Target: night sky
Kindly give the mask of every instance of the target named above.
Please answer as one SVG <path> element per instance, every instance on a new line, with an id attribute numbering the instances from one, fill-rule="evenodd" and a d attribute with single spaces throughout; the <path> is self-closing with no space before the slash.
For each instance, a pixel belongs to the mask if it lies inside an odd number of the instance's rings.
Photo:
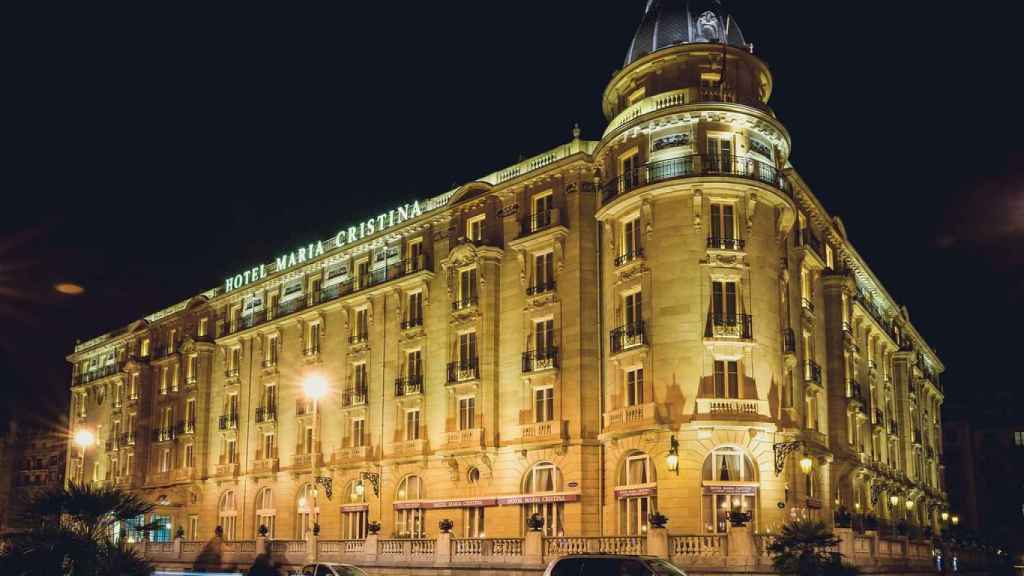
<path id="1" fill-rule="evenodd" d="M 605 124 L 600 107 L 601 92 L 622 61 L 641 14 L 642 2 L 560 2 L 345 3 L 330 12 L 299 5 L 224 9 L 208 3 L 189 11 L 177 5 L 110 7 L 88 4 L 8 16 L 3 74 L 5 155 L 0 228 L 0 385 L 9 392 L 5 409 L 30 421 L 65 413 L 70 371 L 64 359 L 75 344 L 218 285 L 223 277 L 402 202 L 434 195 L 567 141 L 575 121 L 588 139 L 599 139 Z M 736 0 L 729 7 L 776 77 L 772 106 L 793 137 L 792 162 L 832 214 L 842 217 L 852 241 L 945 362 L 948 402 L 965 404 L 972 415 L 991 405 L 1021 407 L 1019 349 L 1024 331 L 1024 117 L 1019 86 L 1022 66 L 1013 3 L 974 2 L 957 11 L 932 2 L 780 2 Z M 56 294 L 51 286 L 65 280 L 81 283 L 87 292 L 75 298 Z"/>

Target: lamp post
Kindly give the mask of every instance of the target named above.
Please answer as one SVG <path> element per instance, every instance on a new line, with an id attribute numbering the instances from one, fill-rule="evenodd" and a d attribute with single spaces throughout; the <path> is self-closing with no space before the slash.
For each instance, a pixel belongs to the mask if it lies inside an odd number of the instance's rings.
<path id="1" fill-rule="evenodd" d="M 311 465 L 312 476 L 314 480 L 313 489 L 313 503 L 314 525 L 318 532 L 319 521 L 318 484 L 323 484 L 328 498 L 330 498 L 331 492 L 330 479 L 319 477 L 318 430 L 319 424 L 318 420 L 319 416 L 318 408 L 319 400 L 328 394 L 328 382 L 322 374 L 311 374 L 303 380 L 303 390 L 305 395 L 313 404 L 312 436 L 311 440 L 312 444 Z"/>
<path id="2" fill-rule="evenodd" d="M 666 462 L 668 470 L 674 472 L 678 477 L 679 470 L 678 441 L 673 434 L 670 439 L 670 448 L 666 458 Z"/>
<path id="3" fill-rule="evenodd" d="M 891 505 L 890 509 L 891 515 L 890 513 L 893 531 L 893 537 L 897 536 L 896 535 L 897 516 L 896 512 L 899 501 L 899 497 L 893 493 L 889 499 Z"/>
<path id="4" fill-rule="evenodd" d="M 80 484 L 84 484 L 84 461 L 86 450 L 89 447 L 95 444 L 96 440 L 95 435 L 92 431 L 85 429 L 80 429 L 74 433 L 73 442 L 80 448 L 79 469 L 78 479 Z"/>

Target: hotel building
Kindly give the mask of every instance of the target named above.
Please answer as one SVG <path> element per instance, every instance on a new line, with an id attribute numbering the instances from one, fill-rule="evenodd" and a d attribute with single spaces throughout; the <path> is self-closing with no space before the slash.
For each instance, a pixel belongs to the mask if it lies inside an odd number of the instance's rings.
<path id="1" fill-rule="evenodd" d="M 791 136 L 769 107 L 773 78 L 731 17 L 715 2 L 651 0 L 622 67 L 607 86 L 602 101 L 608 125 L 599 141 L 582 140 L 577 129 L 568 143 L 433 197 L 407 201 L 364 223 L 339 222 L 339 232 L 260 263 L 187 300 L 74 347 L 70 428 L 95 431 L 97 445 L 69 448 L 67 478 L 135 490 L 157 504 L 156 515 L 183 529 L 187 539 L 207 539 L 220 527 L 226 539 L 252 539 L 261 525 L 276 539 L 304 539 L 318 522 L 323 539 L 361 539 L 368 521 L 380 521 L 384 536 L 433 536 L 441 519 L 452 519 L 459 537 L 520 536 L 530 515 L 540 514 L 546 535 L 586 536 L 643 534 L 653 510 L 666 514 L 673 534 L 725 532 L 728 512 L 750 512 L 756 532 L 773 531 L 794 515 L 831 516 L 837 508 L 934 526 L 945 505 L 940 424 L 942 363 L 848 239 L 842 221 L 828 213 L 789 161 Z"/>

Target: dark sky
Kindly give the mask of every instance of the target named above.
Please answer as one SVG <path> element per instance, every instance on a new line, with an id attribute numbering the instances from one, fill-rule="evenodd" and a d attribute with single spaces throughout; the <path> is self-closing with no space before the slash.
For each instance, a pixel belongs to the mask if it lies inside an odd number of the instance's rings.
<path id="1" fill-rule="evenodd" d="M 601 90 L 622 62 L 643 2 L 560 2 L 345 3 L 330 11 L 301 6 L 275 7 L 82 6 L 6 16 L 3 131 L 7 139 L 0 220 L 0 385 L 8 390 L 6 410 L 30 417 L 64 411 L 69 372 L 64 358 L 78 338 L 87 339 L 219 284 L 223 276 L 314 239 L 382 208 L 438 193 L 566 141 L 575 121 L 590 140 L 599 138 L 605 123 L 600 110 Z M 832 213 L 841 216 L 855 245 L 947 364 L 945 383 L 949 400 L 990 407 L 994 394 L 1019 394 L 1024 254 L 1024 144 L 1016 13 L 1004 3 L 976 2 L 954 11 L 932 2 L 853 3 L 735 0 L 730 5 L 747 38 L 773 70 L 777 84 L 771 104 L 794 138 L 792 162 Z M 79 281 L 88 290 L 83 297 L 58 297 L 50 287 L 59 280 Z"/>

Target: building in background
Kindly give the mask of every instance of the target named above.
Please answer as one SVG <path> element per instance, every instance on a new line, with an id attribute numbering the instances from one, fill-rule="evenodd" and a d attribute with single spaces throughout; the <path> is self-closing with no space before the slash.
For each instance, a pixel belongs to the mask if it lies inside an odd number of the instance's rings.
<path id="1" fill-rule="evenodd" d="M 8 423 L 6 433 L 0 436 L 0 533 L 10 530 L 10 517 L 11 497 L 15 476 L 15 458 L 16 454 L 15 445 L 17 436 L 15 424 L 12 421 Z"/>
<path id="2" fill-rule="evenodd" d="M 18 427 L 17 447 L 12 464 L 14 479 L 11 495 L 9 525 L 13 528 L 23 527 L 19 517 L 27 505 L 39 494 L 52 489 L 64 486 L 68 445 L 67 427 L 61 425 L 49 427 Z"/>
<path id="3" fill-rule="evenodd" d="M 974 419 L 974 425 L 964 420 L 951 420 L 944 423 L 945 446 L 948 464 L 947 479 L 951 509 L 958 515 L 960 527 L 977 532 L 985 543 L 1001 547 L 1019 555 L 1024 553 L 1024 456 L 1024 422 L 1016 406 L 1003 405 L 996 407 L 982 419 Z"/>
<path id="4" fill-rule="evenodd" d="M 70 428 L 94 431 L 97 445 L 69 448 L 68 479 L 135 489 L 158 506 L 153 515 L 169 524 L 161 539 L 183 526 L 189 539 L 209 538 L 219 526 L 228 539 L 252 538 L 262 525 L 277 539 L 303 539 L 320 523 L 325 538 L 362 538 L 369 520 L 380 520 L 384 535 L 416 537 L 434 533 L 440 519 L 451 518 L 460 537 L 519 536 L 531 516 L 540 515 L 545 535 L 643 535 L 652 511 L 665 513 L 678 534 L 728 531 L 728 512 L 750 512 L 756 531 L 774 531 L 794 514 L 830 518 L 837 508 L 936 529 L 946 508 L 940 421 L 943 364 L 848 239 L 842 222 L 827 211 L 789 161 L 790 135 L 768 106 L 774 80 L 733 21 L 716 2 L 651 2 L 623 63 L 601 100 L 610 124 L 598 142 L 580 138 L 431 198 L 381 208 L 379 217 L 345 224 L 337 232 L 230 276 L 220 286 L 74 347 Z"/>

